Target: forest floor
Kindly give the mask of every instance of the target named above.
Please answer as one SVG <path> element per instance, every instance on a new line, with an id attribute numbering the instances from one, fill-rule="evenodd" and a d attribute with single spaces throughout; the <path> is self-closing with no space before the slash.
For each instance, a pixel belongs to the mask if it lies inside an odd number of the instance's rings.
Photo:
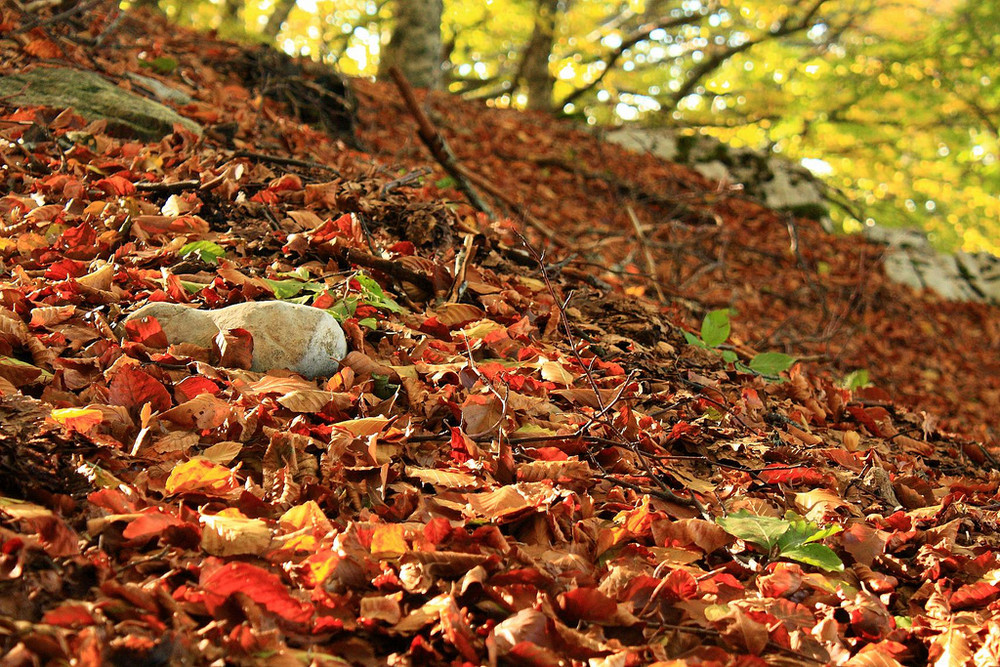
<path id="1" fill-rule="evenodd" d="M 1000 309 L 986 305 L 948 302 L 889 283 L 880 267 L 881 248 L 769 210 L 678 165 L 625 152 L 562 120 L 416 93 L 495 218 L 475 210 L 422 143 L 400 90 L 390 84 L 353 81 L 360 117 L 354 142 L 330 138 L 228 71 L 249 51 L 144 14 L 116 20 L 104 10 L 36 25 L 9 8 L 0 13 L 0 74 L 58 63 L 99 72 L 126 87 L 126 72 L 154 76 L 194 98 L 178 112 L 206 126 L 203 138 L 180 129 L 157 143 L 115 138 L 64 109 L 15 108 L 0 99 L 0 214 L 0 647 L 4 664 L 303 664 L 859 665 L 1000 664 L 997 421 L 1000 393 Z M 278 297 L 340 312 L 351 350 L 335 377 L 315 381 L 286 372 L 252 373 L 220 350 L 165 345 L 156 324 L 113 332 L 123 315 L 150 299 L 211 307 Z M 749 370 L 756 355 L 775 351 L 800 359 L 791 369 L 764 375 Z M 701 327 L 706 313 L 730 308 L 730 336 Z M 875 386 L 847 390 L 843 377 L 867 369 Z"/>

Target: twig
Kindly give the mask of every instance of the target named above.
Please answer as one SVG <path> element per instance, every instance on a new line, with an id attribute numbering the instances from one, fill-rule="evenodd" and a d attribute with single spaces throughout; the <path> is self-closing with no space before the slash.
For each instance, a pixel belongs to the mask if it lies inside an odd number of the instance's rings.
<path id="1" fill-rule="evenodd" d="M 410 186 L 416 182 L 422 177 L 431 173 L 431 169 L 427 167 L 421 167 L 407 173 L 400 177 L 386 183 L 380 188 L 380 196 L 385 196 L 397 188 Z"/>
<path id="2" fill-rule="evenodd" d="M 113 16 L 111 20 L 108 24 L 94 40 L 94 45 L 100 47 L 103 43 L 117 28 L 125 16 L 125 14 L 121 9 L 117 2 L 113 10 Z"/>
<path id="3" fill-rule="evenodd" d="M 572 296 L 572 291 L 564 301 L 560 301 L 551 280 L 545 263 L 544 252 L 541 254 L 526 242 L 528 241 L 521 236 L 522 242 L 540 268 L 544 283 L 558 310 L 562 325 L 574 357 L 583 370 L 586 378 L 594 394 L 597 404 L 600 409 L 598 415 L 606 414 L 614 404 L 606 405 L 592 372 L 592 367 L 584 362 L 577 347 L 567 311 L 567 306 Z M 656 482 L 662 493 L 668 495 L 671 501 L 683 505 L 698 507 L 702 511 L 698 504 L 675 494 L 659 476 L 641 450 L 638 442 L 633 442 L 616 426 L 603 422 L 619 440 L 619 442 L 629 449 L 636 457 L 649 478 Z M 606 476 L 608 472 L 588 449 L 588 456 Z M 614 400 L 620 399 L 621 393 Z M 597 360 L 596 355 L 592 361 Z"/>
<path id="4" fill-rule="evenodd" d="M 322 247 L 333 255 L 350 263 L 379 271 L 401 282 L 409 282 L 425 292 L 435 294 L 434 284 L 426 275 L 416 272 L 396 262 L 378 257 L 347 247 L 327 243 Z"/>
<path id="5" fill-rule="evenodd" d="M 398 67 L 390 67 L 389 73 L 401 94 L 408 109 L 418 124 L 418 135 L 435 159 L 456 181 L 459 187 L 474 207 L 484 213 L 492 219 L 495 215 L 492 210 L 468 181 L 466 175 L 458 163 L 454 155 L 443 138 L 433 125 L 418 103 L 412 88 Z"/>
<path id="6" fill-rule="evenodd" d="M 508 206 L 531 227 L 543 235 L 550 241 L 560 246 L 565 246 L 565 241 L 553 230 L 547 225 L 533 216 L 524 206 L 520 205 L 506 193 L 481 176 L 470 171 L 462 165 L 456 165 L 457 169 L 467 178 L 479 187 Z"/>
<path id="7" fill-rule="evenodd" d="M 651 281 L 661 304 L 666 304 L 667 300 L 660 283 L 657 270 L 656 264 L 649 246 L 647 238 L 639 220 L 631 205 L 626 205 L 626 211 L 632 225 L 641 248 L 645 259 L 647 271 L 651 277 Z"/>
<path id="8" fill-rule="evenodd" d="M 243 157 L 259 161 L 289 166 L 297 166 L 305 168 L 310 168 L 322 170 L 332 173 L 340 178 L 341 175 L 339 171 L 331 167 L 317 162 L 286 157 L 277 156 L 256 152 L 244 150 L 239 150 L 234 153 L 233 158 Z"/>
<path id="9" fill-rule="evenodd" d="M 167 183 L 157 182 L 138 182 L 134 184 L 137 191 L 159 194 L 171 194 L 181 192 L 192 189 L 201 189 L 202 185 L 199 180 L 184 180 Z"/>
<path id="10" fill-rule="evenodd" d="M 466 276 L 469 262 L 475 254 L 475 237 L 472 233 L 466 236 L 462 247 L 459 251 L 455 258 L 455 267 L 454 280 L 447 297 L 447 302 L 458 302 L 465 291 L 467 284 Z"/>
<path id="11" fill-rule="evenodd" d="M 73 17 L 74 15 L 83 13 L 100 4 L 104 0 L 90 0 L 87 2 L 82 2 L 64 11 L 54 14 L 47 18 L 33 21 L 21 26 L 12 32 L 12 34 L 20 34 L 27 32 L 36 28 L 48 25 Z"/>

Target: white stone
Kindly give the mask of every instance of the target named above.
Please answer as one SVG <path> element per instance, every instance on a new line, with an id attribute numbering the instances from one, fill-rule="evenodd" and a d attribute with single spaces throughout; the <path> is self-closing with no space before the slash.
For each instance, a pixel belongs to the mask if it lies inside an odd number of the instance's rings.
<path id="1" fill-rule="evenodd" d="M 713 181 L 731 183 L 729 184 L 743 182 L 733 177 L 728 168 L 720 161 L 710 161 L 712 162 L 697 163 L 693 165 L 693 169 L 706 178 Z"/>
<path id="2" fill-rule="evenodd" d="M 906 285 L 916 289 L 922 289 L 924 285 L 919 273 L 916 270 L 908 255 L 902 252 L 891 251 L 884 257 L 884 269 L 889 279 L 896 283 Z"/>
<path id="3" fill-rule="evenodd" d="M 762 187 L 767 205 L 777 209 L 784 209 L 816 204 L 823 204 L 825 200 L 821 191 L 815 180 L 803 178 L 801 174 L 794 173 L 771 160 L 770 165 L 773 170 L 773 178 L 763 183 Z"/>
<path id="4" fill-rule="evenodd" d="M 126 318 L 126 322 L 145 317 L 154 317 L 159 323 L 171 345 L 185 342 L 209 348 L 218 332 L 239 328 L 245 329 L 251 333 L 254 343 L 251 371 L 263 372 L 278 369 L 288 369 L 310 378 L 333 375 L 339 367 L 338 361 L 345 357 L 348 349 L 340 323 L 332 315 L 321 309 L 280 301 L 264 301 L 239 304 L 216 310 L 202 310 L 179 304 L 165 303 L 151 303 L 133 312 Z"/>

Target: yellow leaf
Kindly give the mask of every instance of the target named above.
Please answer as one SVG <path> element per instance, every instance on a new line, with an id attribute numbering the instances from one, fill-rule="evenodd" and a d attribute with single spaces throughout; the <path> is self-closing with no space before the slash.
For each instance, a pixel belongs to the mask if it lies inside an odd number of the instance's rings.
<path id="1" fill-rule="evenodd" d="M 406 527 L 399 524 L 381 524 L 376 527 L 372 536 L 371 549 L 372 555 L 379 558 L 391 558 L 400 556 L 408 551 L 405 536 Z"/>
<path id="2" fill-rule="evenodd" d="M 575 379 L 574 375 L 568 372 L 559 362 L 548 361 L 541 364 L 540 370 L 542 378 L 545 380 L 566 386 L 572 385 Z"/>
<path id="3" fill-rule="evenodd" d="M 311 500 L 293 507 L 286 511 L 278 520 L 279 526 L 286 531 L 294 531 L 308 528 L 325 532 L 332 530 L 332 525 L 316 502 Z"/>
<path id="4" fill-rule="evenodd" d="M 246 555 L 260 555 L 268 549 L 271 543 L 271 531 L 263 520 L 216 515 L 201 515 L 200 520 L 204 527 L 202 533 L 201 546 L 207 553 L 217 556 Z"/>
<path id="5" fill-rule="evenodd" d="M 382 417 L 370 417 L 344 421 L 334 424 L 335 427 L 346 430 L 358 437 L 362 437 L 372 435 L 380 432 L 388 424 L 390 420 Z"/>
<path id="6" fill-rule="evenodd" d="M 62 409 L 53 409 L 50 416 L 58 423 L 69 429 L 85 433 L 101 423 L 103 419 L 103 413 L 101 410 L 89 408 L 66 408 Z"/>
<path id="7" fill-rule="evenodd" d="M 165 492 L 169 495 L 196 492 L 215 494 L 224 494 L 240 486 L 232 470 L 203 458 L 193 458 L 174 467 L 165 483 Z"/>

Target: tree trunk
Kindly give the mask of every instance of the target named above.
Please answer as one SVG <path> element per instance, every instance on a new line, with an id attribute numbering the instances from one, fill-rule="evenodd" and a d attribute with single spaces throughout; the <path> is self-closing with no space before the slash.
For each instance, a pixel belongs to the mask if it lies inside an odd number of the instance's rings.
<path id="1" fill-rule="evenodd" d="M 234 21 L 239 18 L 241 10 L 243 6 L 243 0 L 224 0 L 222 8 L 222 17 L 223 21 Z"/>
<path id="2" fill-rule="evenodd" d="M 282 26 L 296 5 L 296 0 L 278 0 L 274 10 L 269 17 L 263 32 L 272 42 L 277 38 Z"/>
<path id="3" fill-rule="evenodd" d="M 549 61 L 554 43 L 559 9 L 559 0 L 538 0 L 535 23 L 530 39 L 524 50 L 521 71 L 527 94 L 527 109 L 536 110 L 551 111 L 553 104 L 553 90 L 555 79 L 550 70 Z"/>
<path id="4" fill-rule="evenodd" d="M 419 88 L 438 89 L 442 82 L 441 56 L 442 52 L 441 23 L 443 8 L 443 0 L 396 0 L 395 23 L 390 41 L 383 49 L 379 65 L 379 77 L 386 78 L 390 66 L 397 65 L 412 85 Z"/>

